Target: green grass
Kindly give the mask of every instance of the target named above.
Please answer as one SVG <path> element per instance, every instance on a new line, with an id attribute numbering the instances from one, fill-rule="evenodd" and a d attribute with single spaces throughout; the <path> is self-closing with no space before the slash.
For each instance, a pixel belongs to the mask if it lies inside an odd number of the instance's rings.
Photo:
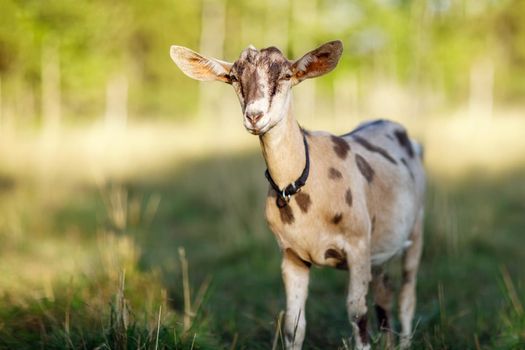
<path id="1" fill-rule="evenodd" d="M 101 187 L 72 186 L 56 197 L 50 196 L 49 184 L 18 182 L 1 189 L 0 262 L 11 261 L 10 275 L 1 278 L 3 295 L 0 300 L 0 347 L 18 349 L 52 348 L 151 349 L 211 349 L 271 349 L 279 313 L 284 307 L 284 294 L 280 274 L 280 254 L 276 243 L 264 220 L 263 200 L 267 185 L 263 176 L 264 164 L 259 154 L 219 156 L 187 163 L 172 172 L 126 182 L 113 182 Z M 519 349 L 525 347 L 525 269 L 525 169 L 497 177 L 484 177 L 482 170 L 455 181 L 430 177 L 427 201 L 424 254 L 418 281 L 418 302 L 414 343 L 415 349 Z M 341 271 L 313 268 L 306 314 L 308 323 L 305 349 L 341 349 L 351 335 L 345 309 L 347 274 Z M 184 330 L 185 301 L 184 280 L 178 247 L 184 247 L 189 265 L 189 295 L 195 314 L 191 316 L 191 329 Z M 42 274 L 31 275 L 32 266 L 24 267 L 30 260 L 48 267 Z M 65 269 L 61 261 L 72 254 L 75 268 Z M 390 268 L 393 275 L 399 276 L 399 261 L 392 261 Z M 48 253 L 41 252 L 45 246 L 54 247 Z M 48 283 L 41 275 L 50 274 Z"/>

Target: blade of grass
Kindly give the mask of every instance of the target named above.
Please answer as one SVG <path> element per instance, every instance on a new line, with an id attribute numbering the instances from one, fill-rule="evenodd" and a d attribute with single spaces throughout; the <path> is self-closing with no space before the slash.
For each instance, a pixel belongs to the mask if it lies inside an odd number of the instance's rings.
<path id="1" fill-rule="evenodd" d="M 281 333 L 281 328 L 282 320 L 284 315 L 284 311 L 281 310 L 278 316 L 277 323 L 274 336 L 272 347 L 272 350 L 276 350 L 280 333 Z"/>
<path id="2" fill-rule="evenodd" d="M 159 308 L 158 317 L 157 328 L 156 341 L 155 346 L 155 350 L 158 350 L 158 346 L 160 330 L 160 325 L 162 310 L 162 305 L 160 305 Z"/>
<path id="3" fill-rule="evenodd" d="M 191 309 L 191 299 L 189 283 L 188 268 L 188 263 L 186 257 L 185 250 L 183 247 L 179 247 L 179 256 L 181 263 L 182 274 L 183 280 L 184 308 L 183 329 L 185 333 L 188 332 L 191 327 L 191 318 L 192 314 Z"/>
<path id="4" fill-rule="evenodd" d="M 238 333 L 235 333 L 233 338 L 232 343 L 230 347 L 230 350 L 234 350 L 236 347 L 238 339 Z"/>
<path id="5" fill-rule="evenodd" d="M 192 314 L 192 316 L 195 316 L 198 312 L 202 304 L 205 295 L 208 289 L 210 284 L 211 284 L 212 278 L 209 274 L 203 282 L 200 287 L 197 293 L 193 307 Z"/>
<path id="6" fill-rule="evenodd" d="M 500 268 L 505 286 L 507 290 L 508 295 L 515 311 L 520 317 L 523 313 L 523 307 L 520 301 L 518 296 L 513 282 L 509 272 L 507 268 L 503 265 Z"/>

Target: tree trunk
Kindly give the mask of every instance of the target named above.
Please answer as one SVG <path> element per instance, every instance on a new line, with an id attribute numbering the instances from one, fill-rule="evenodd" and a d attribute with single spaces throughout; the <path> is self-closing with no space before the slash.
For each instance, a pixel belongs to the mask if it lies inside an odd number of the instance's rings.
<path id="1" fill-rule="evenodd" d="M 266 18 L 264 38 L 265 42 L 265 46 L 275 46 L 282 50 L 286 56 L 288 49 L 289 19 L 289 15 L 290 11 L 289 0 L 266 0 Z"/>
<path id="2" fill-rule="evenodd" d="M 206 56 L 223 59 L 224 49 L 225 24 L 226 8 L 226 0 L 203 0 L 202 5 L 200 47 L 199 52 Z M 224 89 L 209 86 L 208 84 L 201 84 L 199 91 L 199 111 L 201 117 L 206 119 L 211 118 L 211 113 L 216 117 L 218 113 L 221 116 L 225 114 L 221 101 L 224 99 Z"/>
<path id="3" fill-rule="evenodd" d="M 469 106 L 468 113 L 470 118 L 478 120 L 490 120 L 493 112 L 493 94 L 494 72 L 494 65 L 491 59 L 487 58 L 482 58 L 474 62 L 470 70 L 470 83 Z"/>
<path id="4" fill-rule="evenodd" d="M 123 74 L 119 74 L 112 77 L 108 82 L 106 88 L 106 108 L 105 119 L 106 127 L 113 130 L 120 130 L 125 129 L 127 125 L 128 113 L 127 106 L 128 108 L 128 82 L 127 77 Z"/>
<path id="5" fill-rule="evenodd" d="M 295 57 L 289 57 L 295 59 L 299 58 L 307 52 L 314 49 L 319 43 L 313 42 L 310 30 L 315 31 L 317 24 L 317 0 L 292 0 L 292 30 L 294 39 L 291 44 L 291 48 Z M 316 79 L 310 79 L 307 83 L 299 85 L 294 89 L 294 101 L 298 101 L 294 105 L 296 113 L 299 119 L 299 122 L 308 125 L 315 121 L 315 117 L 318 111 L 316 102 L 317 98 L 316 83 Z"/>
<path id="6" fill-rule="evenodd" d="M 56 42 L 52 41 L 45 44 L 43 48 L 41 68 L 42 70 L 42 107 L 43 125 L 45 130 L 54 132 L 60 127 L 61 119 L 61 98 L 60 75 L 60 67 L 58 46 Z"/>

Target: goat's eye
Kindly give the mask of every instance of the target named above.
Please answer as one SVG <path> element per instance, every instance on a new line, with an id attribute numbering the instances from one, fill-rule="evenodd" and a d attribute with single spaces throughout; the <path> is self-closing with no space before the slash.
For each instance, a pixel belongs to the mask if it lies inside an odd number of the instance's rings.
<path id="1" fill-rule="evenodd" d="M 292 78 L 292 74 L 291 73 L 287 73 L 283 75 L 282 78 L 284 80 L 290 80 Z"/>

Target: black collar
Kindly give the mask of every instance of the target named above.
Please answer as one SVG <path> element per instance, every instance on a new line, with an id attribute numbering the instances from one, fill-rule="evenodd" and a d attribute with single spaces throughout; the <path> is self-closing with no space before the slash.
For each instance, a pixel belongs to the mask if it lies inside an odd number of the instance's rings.
<path id="1" fill-rule="evenodd" d="M 309 173 L 310 162 L 309 151 L 307 140 L 305 135 L 303 131 L 303 139 L 305 150 L 305 155 L 306 159 L 305 164 L 303 171 L 298 179 L 287 186 L 283 189 L 280 189 L 274 181 L 271 176 L 268 169 L 265 171 L 265 175 L 271 186 L 277 193 L 276 205 L 280 208 L 282 208 L 286 206 L 292 196 L 296 194 L 306 183 Z"/>

